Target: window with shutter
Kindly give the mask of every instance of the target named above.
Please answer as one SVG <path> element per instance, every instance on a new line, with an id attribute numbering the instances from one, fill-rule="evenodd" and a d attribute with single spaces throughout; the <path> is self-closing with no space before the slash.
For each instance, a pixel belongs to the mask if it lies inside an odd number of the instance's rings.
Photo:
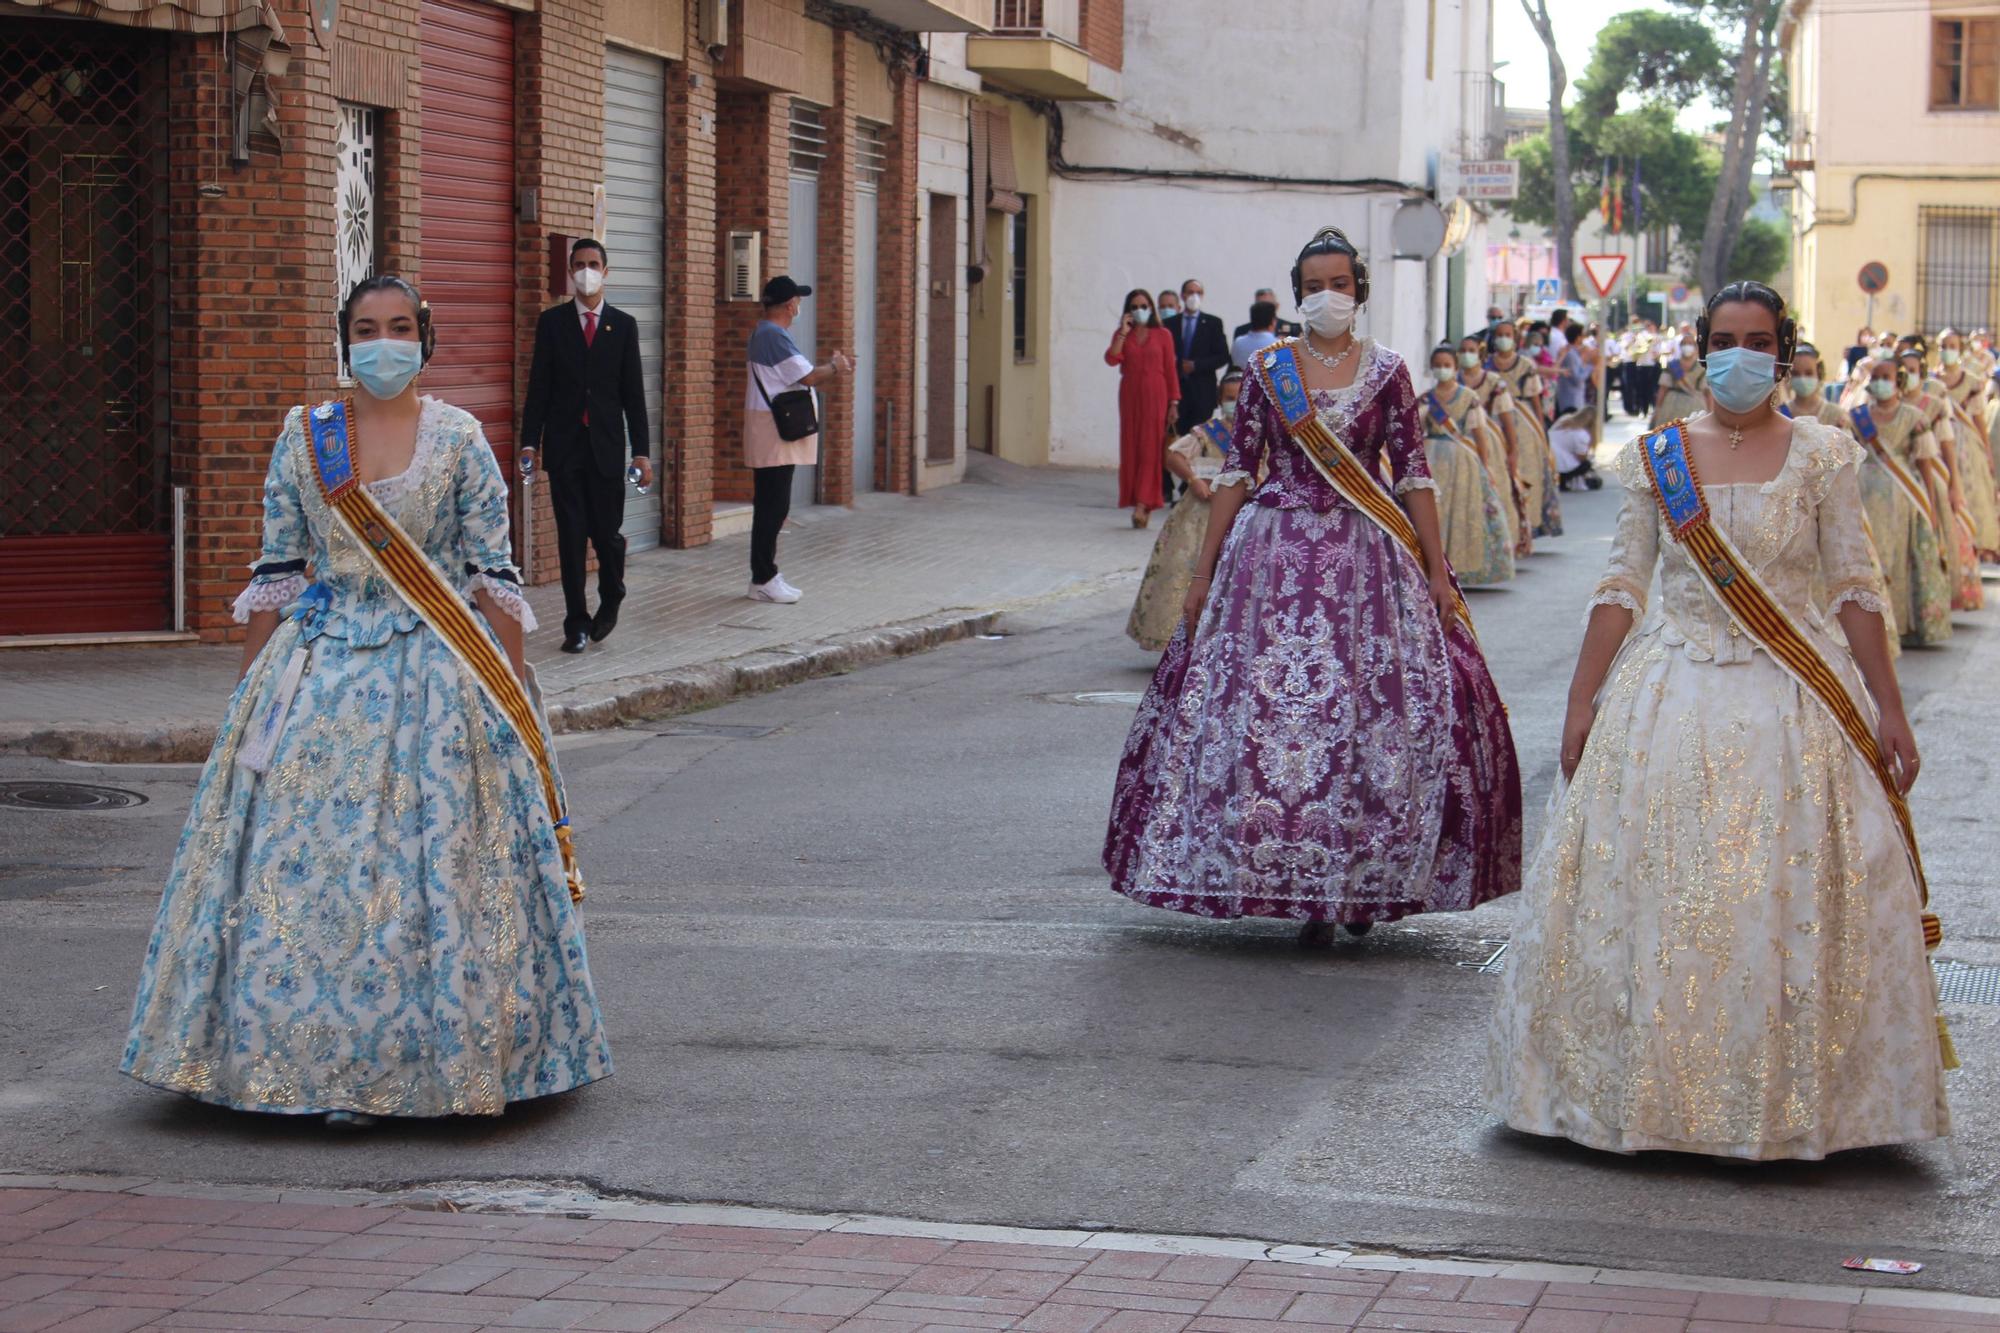
<path id="1" fill-rule="evenodd" d="M 1933 20 L 1930 106 L 1934 110 L 2000 110 L 2000 20 L 1981 18 L 1938 18 Z"/>

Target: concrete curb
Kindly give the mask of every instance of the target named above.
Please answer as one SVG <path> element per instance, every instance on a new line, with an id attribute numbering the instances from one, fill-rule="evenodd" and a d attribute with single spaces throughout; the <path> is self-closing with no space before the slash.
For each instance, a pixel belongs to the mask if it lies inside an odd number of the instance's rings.
<path id="1" fill-rule="evenodd" d="M 1121 573 L 1079 582 L 1045 595 L 982 609 L 953 608 L 930 616 L 842 634 L 828 639 L 570 689 L 548 703 L 550 727 L 557 734 L 586 732 L 713 707 L 736 699 L 926 651 L 992 630 L 1003 616 L 1039 606 L 1090 596 L 1131 581 L 1129 573 Z M 218 721 L 149 727 L 111 723 L 40 726 L 34 723 L 0 723 L 0 750 L 80 762 L 126 764 L 202 762 L 209 755 Z"/>

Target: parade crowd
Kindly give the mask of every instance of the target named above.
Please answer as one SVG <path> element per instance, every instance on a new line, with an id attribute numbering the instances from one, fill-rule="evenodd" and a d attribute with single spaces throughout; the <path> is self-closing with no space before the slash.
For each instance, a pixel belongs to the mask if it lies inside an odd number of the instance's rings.
<path id="1" fill-rule="evenodd" d="M 1562 313 L 1525 326 L 1503 314 L 1415 366 L 1355 327 L 1371 293 L 1367 258 L 1330 227 L 1290 259 L 1294 326 L 1265 291 L 1233 333 L 1203 307 L 1203 285 L 1128 293 L 1104 358 L 1120 372 L 1120 503 L 1140 529 L 1167 510 L 1127 629 L 1161 658 L 1117 763 L 1102 860 L 1115 890 L 1140 904 L 1205 917 L 1293 921 L 1309 949 L 1390 921 L 1521 896 L 1484 1086 L 1491 1114 L 1520 1130 L 1620 1152 L 1664 1149 L 1746 1159 L 1802 1158 L 1949 1133 L 1944 1073 L 1956 1064 L 1926 955 L 1939 938 L 1906 799 L 1921 764 L 1892 665 L 1897 650 L 1948 638 L 1952 612 L 1981 605 L 1981 563 L 2000 560 L 1992 337 L 1863 337 L 1843 374 L 1802 337 L 1779 295 L 1755 282 L 1716 291 L 1694 326 L 1604 333 Z M 553 748 L 521 649 L 529 618 L 508 544 L 506 486 L 473 417 L 415 388 L 441 330 L 413 287 L 377 277 L 348 296 L 339 327 L 359 394 L 291 410 L 269 462 L 262 547 L 237 610 L 250 629 L 243 673 L 198 788 L 145 961 L 122 1067 L 146 1083 L 240 1110 L 330 1119 L 484 1113 L 605 1078 L 612 1064 L 581 928 L 583 879 Z M 1516 742 L 1461 587 L 1501 582 L 1563 535 L 1562 492 L 1597 485 L 1593 385 L 1599 365 L 1649 431 L 1614 460 L 1624 497 L 1606 570 L 1591 597 L 1559 747 L 1561 779 L 1539 847 L 1525 848 Z M 570 480 L 565 647 L 604 637 L 617 618 L 615 573 L 592 614 L 568 568 L 616 494 L 599 427 L 632 410 L 592 355 L 621 326 L 595 302 L 606 255 L 590 241 L 576 302 L 552 310 L 531 436 Z M 846 369 L 807 361 L 785 332 L 808 290 L 778 279 L 749 350 L 753 466 L 785 469 L 812 416 L 811 386 Z M 754 545 L 752 596 L 786 602 L 771 524 Z"/>

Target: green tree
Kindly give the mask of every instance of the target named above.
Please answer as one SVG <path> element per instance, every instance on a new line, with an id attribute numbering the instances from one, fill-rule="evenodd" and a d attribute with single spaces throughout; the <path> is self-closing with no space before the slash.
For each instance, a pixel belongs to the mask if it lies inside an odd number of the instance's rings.
<path id="1" fill-rule="evenodd" d="M 1618 113 L 1623 96 L 1631 91 L 1647 102 L 1684 105 L 1704 96 L 1727 100 L 1727 69 L 1722 50 L 1710 28 L 1697 15 L 1639 9 L 1614 15 L 1600 28 L 1589 64 L 1577 85 L 1576 113 L 1586 124 L 1604 121 Z"/>
<path id="2" fill-rule="evenodd" d="M 1771 114 L 1771 97 L 1778 70 L 1778 28 L 1782 7 L 1780 0 L 1678 0 L 1681 4 L 1726 30 L 1735 29 L 1733 66 L 1728 95 L 1729 118 L 1724 126 L 1720 174 L 1703 226 L 1695 277 L 1705 290 L 1714 291 L 1724 283 L 1734 249 L 1743 235 L 1751 197 L 1750 182 L 1759 147 Z"/>
<path id="3" fill-rule="evenodd" d="M 1594 152 L 1639 163 L 1641 214 L 1634 219 L 1628 198 L 1626 209 L 1627 227 L 1651 226 L 1663 223 L 1675 229 L 1689 265 L 1698 247 L 1719 168 L 1719 155 L 1709 143 L 1677 126 L 1673 110 L 1654 102 L 1602 121 L 1591 134 Z"/>
<path id="4" fill-rule="evenodd" d="M 1769 283 L 1784 269 L 1790 257 L 1791 237 L 1789 230 L 1776 223 L 1760 218 L 1747 218 L 1732 248 L 1728 267 L 1723 272 L 1724 281 L 1751 280 Z"/>
<path id="5" fill-rule="evenodd" d="M 1549 78 L 1549 128 L 1547 135 L 1551 171 L 1553 180 L 1566 182 L 1573 179 L 1572 157 L 1563 104 L 1568 82 L 1567 68 L 1560 54 L 1546 0 L 1519 0 L 1545 49 Z M 1578 214 L 1573 193 L 1566 189 L 1551 190 L 1553 225 L 1557 251 L 1557 273 L 1568 290 L 1575 291 L 1574 270 L 1575 234 Z"/>

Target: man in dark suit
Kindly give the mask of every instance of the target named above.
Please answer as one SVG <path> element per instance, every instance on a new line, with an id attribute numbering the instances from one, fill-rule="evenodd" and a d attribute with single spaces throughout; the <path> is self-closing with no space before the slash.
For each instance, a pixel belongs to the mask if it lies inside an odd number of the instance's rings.
<path id="1" fill-rule="evenodd" d="M 523 413 L 521 453 L 523 473 L 530 472 L 543 445 L 557 531 L 565 609 L 562 651 L 578 653 L 612 633 L 625 592 L 623 578 L 626 544 L 620 532 L 624 511 L 627 443 L 641 488 L 651 486 L 647 412 L 637 323 L 630 314 L 610 306 L 602 297 L 609 256 L 601 242 L 584 237 L 571 246 L 570 267 L 574 299 L 544 311 L 538 319 L 529 385 Z M 595 549 L 599 567 L 599 607 L 594 617 L 588 610 L 586 586 L 587 544 Z"/>
<path id="2" fill-rule="evenodd" d="M 1218 374 L 1230 364 L 1230 351 L 1223 324 L 1217 316 L 1202 311 L 1203 287 L 1199 280 L 1189 279 L 1181 287 L 1181 313 L 1167 318 L 1163 326 L 1172 336 L 1176 352 L 1181 389 L 1178 431 L 1183 434 L 1212 416 L 1218 404 Z"/>
<path id="3" fill-rule="evenodd" d="M 1301 325 L 1280 318 L 1275 320 L 1273 330 L 1279 338 L 1295 338 L 1302 335 Z M 1268 302 L 1275 307 L 1279 305 L 1274 289 L 1257 289 L 1253 299 L 1253 311 L 1255 305 Z M 1236 340 L 1253 331 L 1254 320 L 1236 327 L 1231 336 L 1232 348 Z"/>

